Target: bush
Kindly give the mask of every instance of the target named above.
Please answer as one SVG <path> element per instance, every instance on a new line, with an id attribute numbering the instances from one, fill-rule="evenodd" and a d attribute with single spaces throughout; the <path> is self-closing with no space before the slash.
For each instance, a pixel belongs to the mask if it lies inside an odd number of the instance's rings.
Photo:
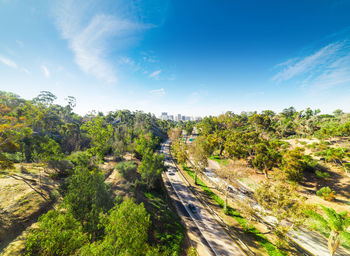
<path id="1" fill-rule="evenodd" d="M 13 162 L 7 158 L 4 154 L 0 153 L 0 170 L 9 169 L 13 169 L 15 168 Z"/>
<path id="2" fill-rule="evenodd" d="M 90 162 L 90 159 L 86 151 L 78 151 L 74 152 L 70 155 L 67 157 L 67 161 L 68 160 L 74 164 L 74 166 L 89 166 Z"/>
<path id="3" fill-rule="evenodd" d="M 116 167 L 115 167 L 122 176 L 129 181 L 131 181 L 135 179 L 137 167 L 137 163 L 133 161 L 125 161 L 127 162 L 122 162 L 117 164 Z"/>
<path id="4" fill-rule="evenodd" d="M 50 210 L 50 211 L 43 215 L 39 218 L 38 227 L 28 237 L 26 244 L 26 251 L 25 255 L 29 256 L 36 255 L 53 255 L 51 256 L 60 255 L 73 255 L 75 251 L 82 247 L 87 241 L 87 237 L 82 232 L 82 227 L 78 221 L 74 219 L 72 215 L 67 213 L 61 213 L 57 211 Z"/>
<path id="5" fill-rule="evenodd" d="M 330 201 L 334 201 L 335 199 L 335 191 L 333 191 L 327 186 L 328 187 L 323 187 L 315 193 L 318 195 L 316 196 L 323 197 L 324 200 Z"/>
<path id="6" fill-rule="evenodd" d="M 74 166 L 71 161 L 64 159 L 62 160 L 52 160 L 48 161 L 48 168 L 52 169 L 56 172 L 50 174 L 50 177 L 53 178 L 53 179 L 66 177 L 72 174 Z"/>
<path id="7" fill-rule="evenodd" d="M 288 180 L 293 181 L 295 182 L 300 181 L 303 179 L 303 173 L 305 169 L 307 169 L 308 164 L 305 160 L 305 155 L 303 154 L 303 150 L 300 148 L 296 148 L 293 150 L 289 150 L 283 155 L 282 166 L 283 171 L 285 172 Z"/>
<path id="8" fill-rule="evenodd" d="M 322 179 L 329 178 L 330 176 L 331 175 L 327 172 L 323 172 L 319 170 L 316 170 L 315 175 L 316 173 L 316 177 Z"/>
<path id="9" fill-rule="evenodd" d="M 6 158 L 11 161 L 15 163 L 20 163 L 25 161 L 25 159 L 24 155 L 20 152 L 15 152 L 17 153 L 3 153 Z"/>

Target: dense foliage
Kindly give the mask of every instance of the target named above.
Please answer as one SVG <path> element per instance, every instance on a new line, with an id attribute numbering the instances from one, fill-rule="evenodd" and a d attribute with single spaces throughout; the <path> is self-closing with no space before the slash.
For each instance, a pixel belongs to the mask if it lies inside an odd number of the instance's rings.
<path id="1" fill-rule="evenodd" d="M 100 164 L 106 154 L 112 154 L 117 158 L 127 152 L 136 153 L 141 159 L 146 149 L 150 148 L 153 152 L 159 145 L 160 141 L 166 137 L 167 130 L 174 125 L 170 122 L 159 120 L 153 115 L 144 113 L 140 111 L 133 112 L 126 110 L 111 111 L 106 115 L 93 113 L 83 116 L 79 116 L 73 112 L 76 102 L 74 97 L 70 96 L 66 99 L 68 105 L 64 106 L 55 104 L 56 96 L 49 92 L 43 91 L 36 97 L 31 100 L 22 99 L 16 94 L 0 91 L 0 169 L 7 169 L 13 167 L 13 162 L 41 162 L 58 161 L 78 151 L 87 151 L 90 160 Z"/>
<path id="2" fill-rule="evenodd" d="M 132 198 L 115 198 L 105 180 L 107 174 L 99 168 L 108 155 L 121 162 L 115 166 L 121 177 L 131 184 L 129 196 L 134 196 L 133 191 L 144 194 L 143 189 L 151 192 L 164 193 L 161 183 L 161 173 L 164 169 L 164 156 L 157 154 L 156 150 L 174 123 L 157 119 L 154 115 L 144 113 L 140 111 L 133 112 L 126 110 L 111 111 L 106 115 L 93 112 L 84 116 L 79 116 L 73 112 L 76 102 L 74 97 L 68 96 L 66 106 L 55 104 L 56 96 L 49 92 L 44 91 L 32 100 L 25 100 L 12 93 L 0 92 L 0 168 L 6 171 L 14 167 L 14 163 L 31 162 L 40 163 L 53 179 L 59 179 L 62 201 L 57 209 L 51 210 L 39 218 L 37 226 L 30 233 L 26 243 L 25 255 L 178 255 L 183 238 L 183 230 L 178 220 L 169 226 L 159 221 L 166 221 L 169 215 L 168 202 L 162 199 L 158 202 L 162 207 L 162 211 L 157 213 L 157 217 L 151 218 L 143 203 Z M 124 155 L 134 155 L 141 161 L 140 167 L 136 161 L 120 161 Z M 166 237 L 158 234 L 160 225 L 166 227 L 161 230 Z M 176 227 L 174 235 L 167 233 Z"/>
<path id="3" fill-rule="evenodd" d="M 279 169 L 284 171 L 288 179 L 292 181 L 302 181 L 305 171 L 314 171 L 318 170 L 316 164 L 312 161 L 314 157 L 321 157 L 327 162 L 336 164 L 347 170 L 348 168 L 347 160 L 349 156 L 349 151 L 347 148 L 333 147 L 325 140 L 332 138 L 349 136 L 350 119 L 350 115 L 346 114 L 339 110 L 335 111 L 333 115 L 320 115 L 320 110 L 311 110 L 310 108 L 300 111 L 296 111 L 292 106 L 277 114 L 270 110 L 262 111 L 260 114 L 256 112 L 244 112 L 237 114 L 230 112 L 214 117 L 205 117 L 201 122 L 196 125 L 200 134 L 201 146 L 208 156 L 215 154 L 221 157 L 246 160 L 248 164 L 256 170 L 259 170 L 266 175 L 274 169 Z M 294 149 L 289 146 L 288 139 L 316 138 L 321 142 L 305 145 L 315 151 L 313 156 L 304 153 L 304 149 L 298 148 Z M 174 138 L 173 142 L 175 154 L 182 163 L 185 159 L 181 145 L 181 139 Z M 176 134 L 172 131 L 171 135 Z"/>

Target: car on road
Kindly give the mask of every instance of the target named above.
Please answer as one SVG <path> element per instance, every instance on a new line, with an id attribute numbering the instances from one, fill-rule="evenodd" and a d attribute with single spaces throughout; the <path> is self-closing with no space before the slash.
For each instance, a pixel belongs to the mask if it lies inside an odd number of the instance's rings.
<path id="1" fill-rule="evenodd" d="M 190 204 L 189 202 L 188 207 L 192 213 L 195 213 L 193 214 L 197 213 L 197 210 L 195 206 L 191 203 Z"/>
<path id="2" fill-rule="evenodd" d="M 245 195 L 249 195 L 248 196 L 252 194 L 252 192 L 251 192 L 246 189 L 242 187 L 241 186 L 238 190 Z"/>
<path id="3" fill-rule="evenodd" d="M 229 185 L 228 184 L 227 190 L 228 188 L 229 193 L 235 193 L 235 190 L 233 186 Z"/>

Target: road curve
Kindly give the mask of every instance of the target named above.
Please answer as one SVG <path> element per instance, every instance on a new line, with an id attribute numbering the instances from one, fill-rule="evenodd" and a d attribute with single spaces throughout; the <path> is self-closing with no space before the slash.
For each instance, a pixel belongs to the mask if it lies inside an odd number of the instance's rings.
<path id="1" fill-rule="evenodd" d="M 172 164 L 168 162 L 168 170 L 166 173 L 167 178 L 182 204 L 184 205 L 187 211 L 205 239 L 210 247 L 212 251 L 215 255 L 229 255 L 246 256 L 246 253 L 242 251 L 242 250 L 223 229 L 208 212 L 201 203 L 186 186 L 184 181 L 177 171 L 171 166 Z M 161 153 L 163 153 L 169 160 L 170 156 L 168 153 L 169 148 L 168 141 L 162 145 Z M 191 202 L 197 210 L 196 214 L 190 210 L 188 206 Z"/>

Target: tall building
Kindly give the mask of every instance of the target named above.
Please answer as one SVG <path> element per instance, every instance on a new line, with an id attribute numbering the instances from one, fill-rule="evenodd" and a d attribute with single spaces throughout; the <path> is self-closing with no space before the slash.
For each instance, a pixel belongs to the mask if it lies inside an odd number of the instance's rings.
<path id="1" fill-rule="evenodd" d="M 170 115 L 169 114 L 168 119 L 174 121 L 174 116 L 172 115 Z"/>
<path id="2" fill-rule="evenodd" d="M 182 120 L 182 118 L 181 114 L 178 114 L 177 117 L 177 121 L 178 121 Z"/>
<path id="3" fill-rule="evenodd" d="M 167 112 L 162 112 L 161 117 L 159 117 L 163 120 L 168 120 L 168 117 Z"/>

